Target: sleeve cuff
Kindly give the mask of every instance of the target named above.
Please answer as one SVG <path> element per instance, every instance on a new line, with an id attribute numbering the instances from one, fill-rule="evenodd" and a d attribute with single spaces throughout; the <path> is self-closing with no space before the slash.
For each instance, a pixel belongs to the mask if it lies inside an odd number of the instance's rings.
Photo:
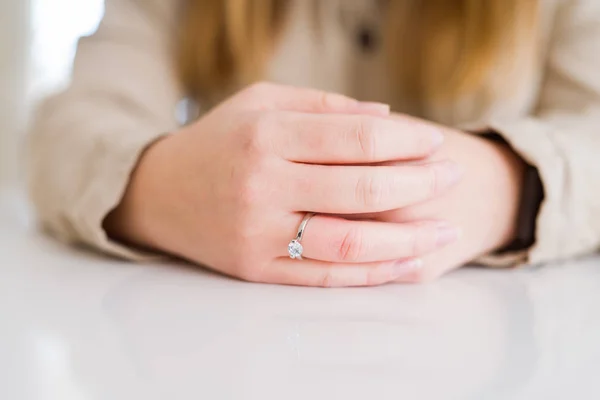
<path id="1" fill-rule="evenodd" d="M 537 264 L 557 260 L 568 256 L 570 252 L 566 243 L 569 243 L 568 232 L 565 232 L 565 218 L 561 205 L 566 172 L 565 162 L 558 151 L 552 139 L 548 126 L 534 119 L 525 119 L 516 121 L 495 121 L 488 125 L 489 129 L 497 133 L 528 163 L 537 168 L 544 189 L 545 197 L 542 201 L 536 221 L 535 235 L 536 240 L 532 247 L 526 250 L 508 253 L 490 255 L 480 258 L 477 262 L 487 266 L 500 267 L 508 267 L 526 264 Z"/>
<path id="2" fill-rule="evenodd" d="M 132 173 L 144 151 L 152 144 L 161 138 L 167 136 L 168 132 L 150 136 L 146 133 L 124 135 L 120 139 L 118 145 L 112 146 L 97 157 L 93 166 L 93 175 L 85 190 L 72 211 L 71 218 L 82 242 L 87 245 L 116 257 L 132 261 L 152 261 L 164 259 L 166 256 L 140 250 L 115 241 L 109 238 L 102 225 L 105 218 L 120 202 L 125 192 Z"/>

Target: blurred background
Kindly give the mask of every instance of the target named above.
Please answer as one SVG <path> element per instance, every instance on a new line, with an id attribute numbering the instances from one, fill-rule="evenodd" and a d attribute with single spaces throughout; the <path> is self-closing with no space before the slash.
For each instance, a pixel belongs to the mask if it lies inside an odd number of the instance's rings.
<path id="1" fill-rule="evenodd" d="M 28 118 L 36 102 L 43 97 L 67 84 L 73 57 L 78 38 L 94 31 L 103 14 L 104 0 L 0 0 L 0 188 L 19 186 L 23 181 L 23 149 Z"/>

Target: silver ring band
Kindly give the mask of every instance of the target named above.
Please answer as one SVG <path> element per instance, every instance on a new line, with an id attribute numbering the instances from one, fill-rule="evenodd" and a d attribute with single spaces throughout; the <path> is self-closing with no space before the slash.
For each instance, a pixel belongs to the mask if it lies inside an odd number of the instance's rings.
<path id="1" fill-rule="evenodd" d="M 314 213 L 307 213 L 299 226 L 296 237 L 288 244 L 288 253 L 291 259 L 302 260 L 303 247 L 301 243 L 308 223 L 316 214 Z"/>

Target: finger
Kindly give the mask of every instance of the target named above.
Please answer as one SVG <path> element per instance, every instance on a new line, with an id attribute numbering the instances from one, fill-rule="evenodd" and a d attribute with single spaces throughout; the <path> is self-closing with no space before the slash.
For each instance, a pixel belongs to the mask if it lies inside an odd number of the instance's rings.
<path id="1" fill-rule="evenodd" d="M 324 115 L 297 113 L 288 113 L 283 116 L 283 120 L 279 121 L 281 134 L 272 136 L 275 150 L 281 157 L 290 161 L 320 164 L 364 164 L 391 161 L 421 159 L 429 156 L 443 143 L 444 137 L 441 130 L 430 124 L 402 118 L 393 119 L 361 115 Z"/>
<path id="2" fill-rule="evenodd" d="M 244 91 L 244 95 L 250 96 L 254 100 L 252 103 L 254 107 L 266 108 L 270 109 L 296 111 L 307 113 L 315 113 L 366 114 L 384 116 L 390 115 L 390 109 L 389 105 L 379 103 L 367 102 L 361 102 L 357 100 L 343 95 L 312 89 L 262 82 L 253 85 Z"/>
<path id="3" fill-rule="evenodd" d="M 260 278 L 261 282 L 267 283 L 289 285 L 319 287 L 353 287 L 376 286 L 396 281 L 419 272 L 423 262 L 419 259 L 406 260 L 395 262 L 360 264 L 336 264 L 318 261 L 306 260 L 301 261 L 282 258 L 274 260 L 272 264 L 266 268 Z"/>
<path id="4" fill-rule="evenodd" d="M 328 214 L 357 214 L 388 211 L 420 203 L 439 195 L 454 185 L 462 178 L 463 170 L 459 165 L 450 161 L 444 161 L 421 166 L 332 166 L 298 165 L 294 168 L 285 169 L 288 174 L 285 181 L 289 186 L 285 191 L 290 208 L 294 211 L 309 211 Z"/>
<path id="5" fill-rule="evenodd" d="M 322 215 L 317 215 L 310 220 L 302 240 L 303 252 L 303 257 L 315 260 L 331 262 L 352 263 L 369 263 L 411 258 L 423 256 L 435 250 L 445 246 L 458 239 L 460 233 L 458 229 L 440 221 L 424 221 L 417 223 L 399 224 L 369 221 L 354 221 Z M 283 242 L 278 246 L 282 251 L 280 255 L 285 256 Z"/>

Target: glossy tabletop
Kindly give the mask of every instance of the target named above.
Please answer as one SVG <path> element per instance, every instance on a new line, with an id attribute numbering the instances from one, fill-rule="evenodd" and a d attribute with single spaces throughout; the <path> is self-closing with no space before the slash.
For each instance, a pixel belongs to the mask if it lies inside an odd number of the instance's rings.
<path id="1" fill-rule="evenodd" d="M 591 258 L 565 264 L 511 271 L 464 269 L 430 285 L 420 286 L 390 285 L 378 288 L 331 290 L 268 286 L 243 283 L 183 265 L 171 264 L 133 265 L 61 245 L 34 230 L 22 202 L 5 195 L 0 200 L 0 399 L 12 400 L 231 399 L 529 399 L 600 399 L 600 258 Z"/>

